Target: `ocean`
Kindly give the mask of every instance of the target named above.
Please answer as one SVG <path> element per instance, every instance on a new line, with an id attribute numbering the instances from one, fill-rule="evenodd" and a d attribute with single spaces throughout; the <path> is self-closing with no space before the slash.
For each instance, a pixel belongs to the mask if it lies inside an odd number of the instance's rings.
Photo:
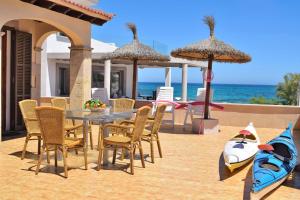
<path id="1" fill-rule="evenodd" d="M 267 99 L 276 99 L 276 85 L 256 85 L 234 84 L 211 84 L 214 91 L 213 97 L 213 101 L 216 102 L 240 103 L 244 103 L 244 104 L 248 103 L 252 97 L 259 97 L 261 96 Z M 164 83 L 139 82 L 138 85 L 138 94 L 152 96 L 152 91 L 155 91 L 157 87 L 164 86 Z M 188 83 L 188 100 L 195 100 L 197 91 L 197 88 L 204 86 L 202 84 L 192 83 Z M 172 87 L 174 87 L 174 98 L 181 97 L 181 83 L 172 83 Z"/>

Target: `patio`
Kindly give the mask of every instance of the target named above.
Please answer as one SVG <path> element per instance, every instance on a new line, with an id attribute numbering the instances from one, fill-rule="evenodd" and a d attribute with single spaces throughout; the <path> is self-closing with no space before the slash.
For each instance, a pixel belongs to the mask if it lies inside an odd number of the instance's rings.
<path id="1" fill-rule="evenodd" d="M 54 160 L 51 158 L 51 166 L 42 166 L 41 172 L 36 176 L 34 172 L 36 163 L 36 154 L 27 153 L 25 160 L 20 159 L 24 138 L 13 139 L 2 142 L 0 146 L 0 189 L 1 199 L 107 199 L 216 199 L 249 199 L 249 194 L 251 182 L 251 164 L 230 176 L 224 168 L 222 154 L 224 143 L 243 127 L 221 126 L 221 132 L 217 135 L 209 135 L 201 136 L 188 133 L 192 131 L 183 131 L 181 126 L 177 125 L 174 130 L 163 127 L 160 134 L 163 151 L 163 159 L 159 158 L 157 150 L 155 147 L 155 164 L 150 163 L 150 157 L 146 156 L 146 169 L 142 168 L 139 160 L 135 160 L 135 175 L 131 175 L 125 172 L 127 160 L 122 161 L 118 160 L 116 166 L 109 165 L 100 171 L 95 171 L 98 152 L 89 150 L 88 157 L 88 171 L 84 170 L 82 152 L 77 156 L 72 152 L 69 157 L 69 178 L 66 179 L 54 173 Z M 292 177 L 266 199 L 297 199 L 300 195 L 300 173 L 295 173 Z M 256 128 L 262 142 L 266 142 L 282 131 L 282 129 Z M 30 142 L 28 146 L 28 152 L 36 152 L 36 142 Z M 148 144 L 144 143 L 143 148 L 145 156 L 150 153 Z M 63 174 L 63 167 L 59 167 L 57 172 Z M 98 137 L 94 135 L 95 142 Z M 59 166 L 63 161 L 59 160 Z"/>

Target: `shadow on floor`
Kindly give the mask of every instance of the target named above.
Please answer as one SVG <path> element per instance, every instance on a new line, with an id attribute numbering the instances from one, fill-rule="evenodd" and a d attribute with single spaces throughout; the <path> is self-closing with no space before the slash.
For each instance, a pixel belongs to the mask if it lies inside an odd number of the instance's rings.
<path id="1" fill-rule="evenodd" d="M 26 150 L 24 159 L 32 159 L 37 160 L 38 158 L 38 154 L 27 151 Z M 11 153 L 8 155 L 14 156 L 20 158 L 21 158 L 22 154 L 22 151 L 18 151 Z"/>
<path id="2" fill-rule="evenodd" d="M 222 153 L 219 158 L 219 180 L 222 181 L 223 181 L 233 176 L 243 170 L 248 164 L 245 165 L 241 167 L 236 169 L 232 172 L 230 172 L 230 171 L 225 164 L 224 157 L 223 158 L 223 153 Z"/>
<path id="3" fill-rule="evenodd" d="M 7 141 L 9 140 L 21 138 L 26 136 L 26 132 L 24 131 L 8 131 L 10 132 L 6 132 L 2 134 L 2 141 Z"/>
<path id="4" fill-rule="evenodd" d="M 245 179 L 243 179 L 244 183 L 244 189 L 243 196 L 243 200 L 249 200 L 251 199 L 251 195 L 252 179 L 252 167 L 250 167 L 246 175 Z"/>
<path id="5" fill-rule="evenodd" d="M 176 124 L 175 124 L 174 128 L 170 125 L 162 125 L 160 129 L 160 132 L 171 134 L 191 134 L 198 135 L 192 132 L 192 128 L 191 125 L 186 126 L 186 128 L 184 128 L 184 125 Z"/>
<path id="6" fill-rule="evenodd" d="M 298 165 L 294 171 L 283 184 L 284 186 L 289 187 L 296 189 L 300 189 L 300 165 Z"/>

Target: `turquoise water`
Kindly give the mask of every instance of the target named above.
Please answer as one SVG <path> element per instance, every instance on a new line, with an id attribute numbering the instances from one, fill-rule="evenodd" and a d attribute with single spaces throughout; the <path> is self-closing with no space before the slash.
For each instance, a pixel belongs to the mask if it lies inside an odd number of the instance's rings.
<path id="1" fill-rule="evenodd" d="M 229 84 L 213 84 L 212 87 L 214 91 L 213 101 L 217 102 L 240 103 L 249 103 L 249 100 L 253 97 L 257 97 L 262 96 L 268 99 L 276 99 L 276 86 L 270 85 L 251 85 Z M 164 83 L 154 83 L 138 82 L 138 90 L 139 94 L 152 96 L 152 91 L 156 90 L 157 87 L 164 86 Z M 195 100 L 197 88 L 202 87 L 202 84 L 190 83 L 188 85 L 188 100 Z M 181 97 L 181 83 L 172 83 L 172 87 L 174 87 L 174 97 Z"/>

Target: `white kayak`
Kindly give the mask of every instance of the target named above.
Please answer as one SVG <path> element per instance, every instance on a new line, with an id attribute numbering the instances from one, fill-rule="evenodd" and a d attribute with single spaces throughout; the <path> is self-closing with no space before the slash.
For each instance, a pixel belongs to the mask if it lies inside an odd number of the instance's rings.
<path id="1" fill-rule="evenodd" d="M 240 131 L 237 135 L 228 141 L 225 145 L 223 154 L 224 158 L 225 164 L 232 173 L 235 169 L 240 167 L 250 162 L 254 157 L 258 150 L 258 146 L 260 143 L 260 141 L 252 122 L 245 128 L 246 129 Z"/>

